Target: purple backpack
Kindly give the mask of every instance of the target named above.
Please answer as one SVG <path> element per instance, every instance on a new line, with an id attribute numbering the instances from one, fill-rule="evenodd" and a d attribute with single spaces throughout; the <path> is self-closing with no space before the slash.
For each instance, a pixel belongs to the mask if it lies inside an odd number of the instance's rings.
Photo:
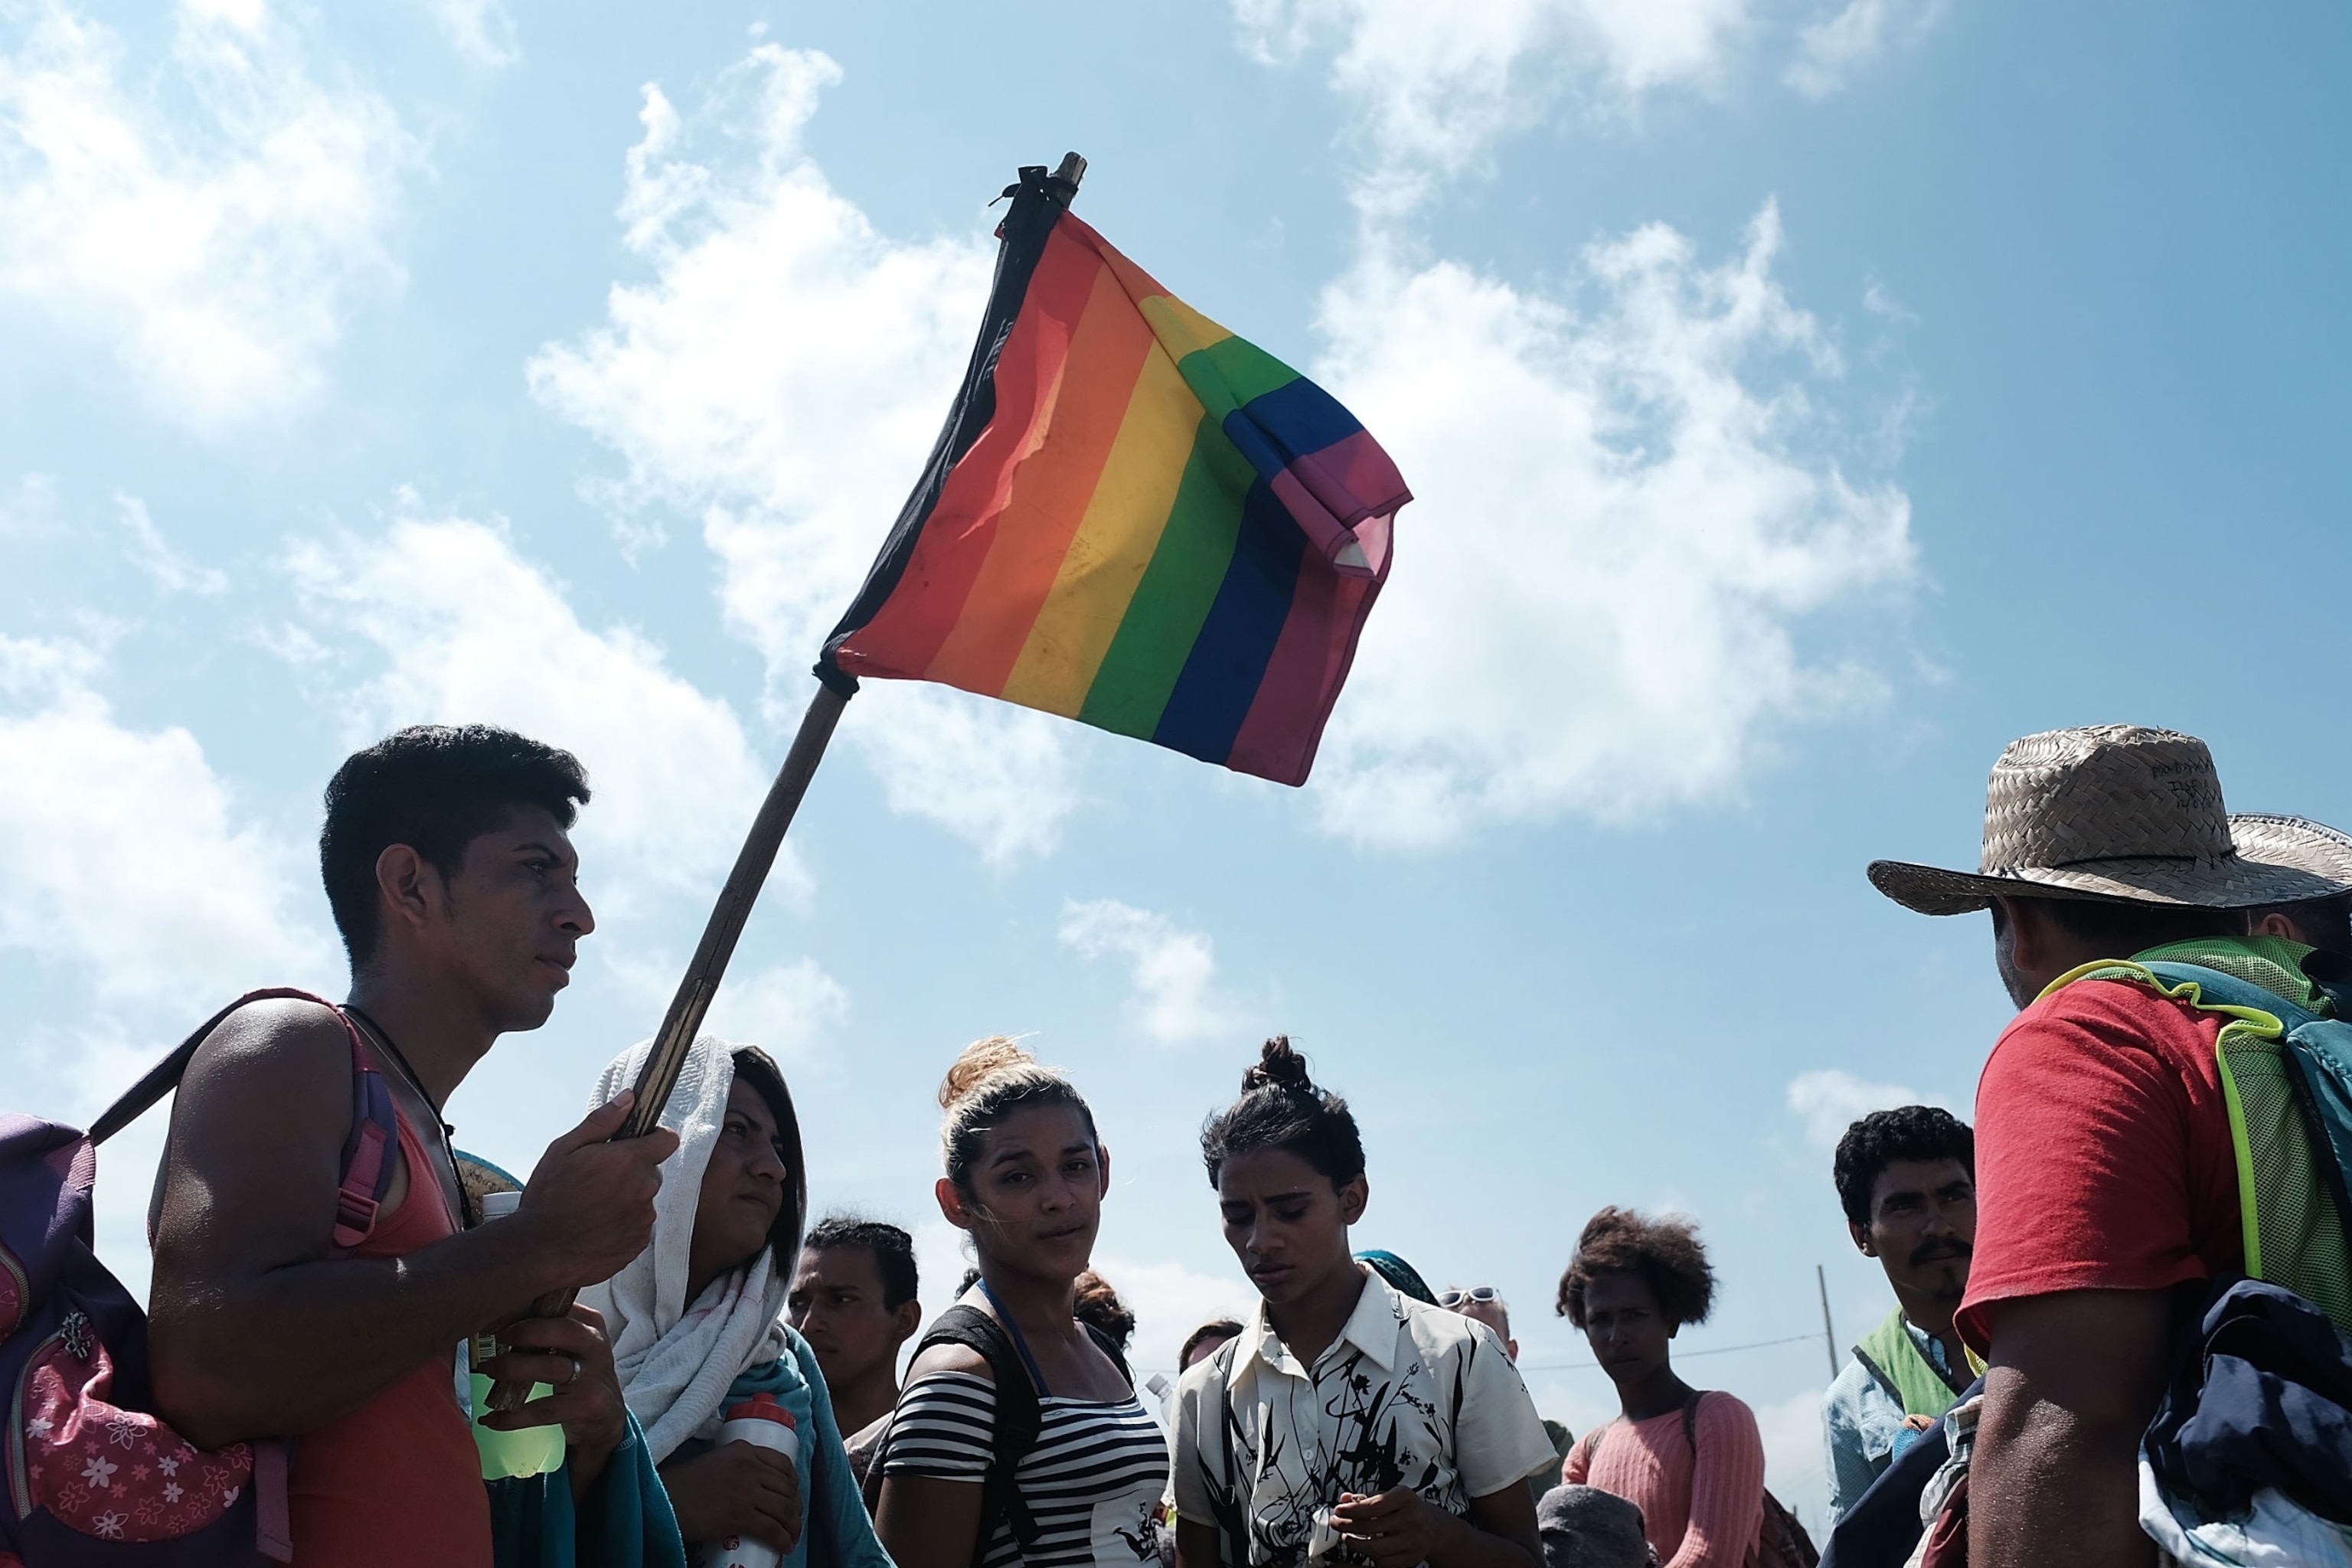
<path id="1" fill-rule="evenodd" d="M 91 1199 L 98 1146 L 174 1089 L 200 1043 L 234 1010 L 256 1000 L 290 997 L 331 1005 L 303 991 L 256 990 L 214 1016 L 100 1116 L 89 1131 L 0 1112 L 0 1396 L 4 1396 L 6 1505 L 0 1508 L 0 1568 L 91 1565 L 95 1568 L 248 1568 L 259 1557 L 291 1560 L 286 1490 L 287 1442 L 268 1441 L 201 1451 L 153 1413 L 143 1311 L 92 1252 Z M 352 1131 L 345 1145 L 333 1248 L 341 1257 L 365 1241 L 393 1169 L 398 1126 L 388 1090 L 362 1038 L 345 1017 L 354 1064 Z"/>

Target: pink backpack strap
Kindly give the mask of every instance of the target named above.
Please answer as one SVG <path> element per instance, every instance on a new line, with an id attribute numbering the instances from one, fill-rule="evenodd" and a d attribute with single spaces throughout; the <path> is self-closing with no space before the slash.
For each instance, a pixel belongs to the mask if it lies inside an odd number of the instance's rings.
<path id="1" fill-rule="evenodd" d="M 341 1011 L 310 993 L 289 988 L 267 988 L 248 993 L 222 1009 L 197 1028 L 93 1121 L 87 1134 L 92 1145 L 102 1144 L 176 1088 L 198 1047 L 229 1016 L 255 1001 L 268 999 L 303 999 Z"/>
<path id="2" fill-rule="evenodd" d="M 256 1508 L 256 1546 L 262 1560 L 288 1563 L 293 1560 L 289 1495 L 289 1476 L 292 1439 L 273 1439 L 255 1442 L 253 1480 Z"/>
<path id="3" fill-rule="evenodd" d="M 115 1134 L 177 1087 L 197 1048 L 231 1014 L 257 1001 L 276 999 L 304 1000 L 330 1009 L 342 1024 L 351 1047 L 352 1066 L 352 1122 L 342 1152 L 331 1256 L 343 1257 L 364 1242 L 374 1227 L 377 1213 L 394 1168 L 391 1154 L 398 1137 L 397 1112 L 373 1054 L 355 1023 L 341 1008 L 318 995 L 297 988 L 271 987 L 247 993 L 206 1021 L 93 1122 L 88 1135 L 94 1145 Z"/>
<path id="4" fill-rule="evenodd" d="M 313 994 L 292 988 L 272 988 L 247 994 L 227 1012 L 260 999 L 299 999 L 329 1008 L 342 1025 L 351 1048 L 352 1067 L 352 1120 L 341 1155 L 335 1224 L 331 1237 L 331 1257 L 346 1257 L 364 1243 L 375 1226 L 378 1212 L 393 1173 L 392 1152 L 398 1146 L 397 1111 L 371 1047 L 352 1018 L 342 1008 Z"/>
<path id="5" fill-rule="evenodd" d="M 331 1237 L 332 1257 L 348 1256 L 372 1235 L 393 1170 L 392 1153 L 398 1142 L 398 1116 L 387 1085 L 363 1034 L 345 1011 L 333 1008 L 345 1028 L 352 1054 L 352 1121 L 341 1157 L 341 1178 L 338 1192 L 336 1224 Z"/>
<path id="6" fill-rule="evenodd" d="M 309 1001 L 330 1009 L 344 1026 L 352 1061 L 352 1124 L 342 1152 L 331 1255 L 347 1256 L 370 1236 L 394 1164 L 389 1155 L 398 1138 L 397 1112 L 377 1062 L 363 1035 L 344 1009 L 313 994 L 289 986 L 250 991 L 211 1017 L 94 1121 L 88 1135 L 94 1145 L 115 1134 L 177 1087 L 197 1048 L 230 1015 L 255 1002 L 279 999 Z M 290 1563 L 293 1557 L 288 1482 L 292 1440 L 273 1438 L 253 1444 L 257 1548 L 262 1562 Z"/>

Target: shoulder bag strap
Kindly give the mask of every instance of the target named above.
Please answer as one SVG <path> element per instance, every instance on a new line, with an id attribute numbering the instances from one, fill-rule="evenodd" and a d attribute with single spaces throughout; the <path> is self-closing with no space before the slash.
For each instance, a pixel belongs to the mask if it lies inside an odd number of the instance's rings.
<path id="1" fill-rule="evenodd" d="M 339 1257 L 362 1242 L 373 1227 L 375 1212 L 393 1172 L 383 1150 L 396 1139 L 397 1122 L 389 1094 L 363 1038 L 341 1009 L 313 994 L 291 987 L 270 987 L 249 992 L 214 1015 L 106 1110 L 92 1125 L 88 1135 L 94 1147 L 123 1130 L 177 1087 L 199 1047 L 231 1014 L 258 1000 L 310 1000 L 333 1011 L 346 1030 L 353 1058 L 353 1121 L 343 1152 L 334 1243 Z M 293 1559 L 288 1481 L 292 1439 L 265 1439 L 253 1444 L 257 1555 L 266 1562 L 288 1563 Z"/>
<path id="2" fill-rule="evenodd" d="M 341 1155 L 336 1224 L 331 1240 L 335 1256 L 344 1256 L 365 1240 L 373 1228 L 376 1212 L 394 1169 L 386 1152 L 397 1142 L 397 1117 L 390 1094 L 363 1037 L 342 1010 L 324 998 L 294 987 L 269 987 L 247 993 L 209 1018 L 111 1105 L 91 1125 L 88 1136 L 96 1146 L 126 1128 L 177 1087 L 199 1047 L 230 1015 L 257 1001 L 279 999 L 309 1001 L 330 1009 L 342 1025 L 351 1047 L 353 1069 L 352 1121 Z"/>
<path id="3" fill-rule="evenodd" d="M 398 1147 L 398 1120 L 389 1089 L 364 1037 L 347 1014 L 336 1007 L 352 1051 L 352 1124 L 342 1152 L 336 1224 L 331 1238 L 335 1256 L 347 1256 L 364 1242 L 374 1228 L 381 1203 L 392 1178 L 394 1163 L 387 1152 Z M 438 1181 L 431 1173 L 413 1173 L 412 1191 L 417 1180 Z"/>
<path id="4" fill-rule="evenodd" d="M 1036 1541 L 1039 1530 L 1017 1487 L 1017 1467 L 1037 1442 L 1041 1415 L 1034 1385 L 1008 1336 L 993 1318 L 973 1308 L 959 1305 L 945 1310 L 919 1345 L 917 1353 L 934 1344 L 955 1344 L 980 1353 L 990 1364 L 995 1389 L 992 1457 L 983 1485 L 982 1515 L 973 1550 L 974 1567 L 983 1562 L 998 1521 L 1008 1522 L 1016 1541 L 1026 1546 Z"/>
<path id="5" fill-rule="evenodd" d="M 301 999 L 333 1005 L 309 993 L 283 987 L 251 991 L 217 1012 L 126 1091 L 92 1123 L 88 1134 L 93 1145 L 101 1143 L 135 1121 L 177 1086 L 195 1051 L 208 1036 L 233 1013 L 254 1002 L 268 999 Z"/>
<path id="6" fill-rule="evenodd" d="M 1693 1389 L 1681 1407 L 1682 1427 L 1695 1460 L 1696 1456 L 1695 1424 L 1696 1412 L 1702 1400 L 1706 1397 L 1706 1391 Z"/>

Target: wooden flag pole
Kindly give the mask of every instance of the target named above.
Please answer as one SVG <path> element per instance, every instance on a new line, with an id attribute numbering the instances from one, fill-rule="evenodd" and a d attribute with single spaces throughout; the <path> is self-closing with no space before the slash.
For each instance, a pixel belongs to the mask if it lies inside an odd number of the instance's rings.
<path id="1" fill-rule="evenodd" d="M 848 699 L 830 685 L 821 685 L 810 703 L 791 748 L 752 825 L 634 1087 L 635 1103 L 616 1138 L 639 1137 L 650 1132 L 658 1123 L 746 922 Z M 493 1411 L 519 1409 L 529 1397 L 529 1384 L 502 1380 L 492 1386 L 487 1403 Z M 555 1318 L 567 1314 L 577 1293 L 566 1289 L 542 1297 L 530 1308 L 532 1317 Z"/>
<path id="2" fill-rule="evenodd" d="M 678 988 L 634 1088 L 635 1104 L 616 1138 L 643 1136 L 657 1125 L 752 907 L 849 696 L 827 682 L 814 696 L 791 748 L 718 900 L 699 945 Z M 493 1411 L 519 1409 L 528 1399 L 530 1384 L 502 1380 L 491 1387 L 486 1402 Z M 1087 168 L 1087 159 L 1072 151 L 1065 154 L 1053 177 L 1067 185 L 1065 203 L 1075 194 Z M 558 1318 L 568 1313 L 577 1292 L 570 1289 L 546 1294 L 531 1306 L 533 1317 Z"/>

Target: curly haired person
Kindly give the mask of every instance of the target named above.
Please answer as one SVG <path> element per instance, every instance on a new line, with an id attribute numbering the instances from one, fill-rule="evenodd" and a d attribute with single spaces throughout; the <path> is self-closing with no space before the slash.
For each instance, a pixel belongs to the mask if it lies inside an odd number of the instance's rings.
<path id="1" fill-rule="evenodd" d="M 1873 1112 L 1851 1124 L 1836 1147 L 1834 1180 L 1855 1246 L 1881 1263 L 1898 1305 L 1855 1346 L 1823 1398 L 1832 1522 L 1853 1508 L 1901 1451 L 1960 1397 L 1973 1379 L 1954 1320 L 1968 1282 L 1976 1227 L 1973 1133 L 1969 1126 L 1940 1108 L 1916 1105 Z"/>
<path id="2" fill-rule="evenodd" d="M 1763 1521 L 1764 1457 L 1758 1424 L 1749 1407 L 1728 1393 L 1695 1391 L 1672 1370 L 1669 1345 L 1682 1325 L 1704 1321 L 1712 1304 L 1716 1279 L 1692 1226 L 1605 1206 L 1588 1222 L 1559 1286 L 1558 1310 L 1580 1330 L 1620 1394 L 1622 1415 L 1577 1441 L 1561 1468 L 1565 1484 L 1591 1486 L 1624 1498 L 1641 1508 L 1650 1542 L 1666 1568 L 1740 1568 L 1758 1543 Z"/>

